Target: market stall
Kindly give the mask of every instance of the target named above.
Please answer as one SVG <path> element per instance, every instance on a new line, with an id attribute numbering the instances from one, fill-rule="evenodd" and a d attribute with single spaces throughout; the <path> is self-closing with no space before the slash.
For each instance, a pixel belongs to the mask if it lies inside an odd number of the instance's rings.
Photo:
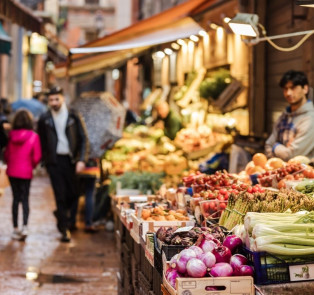
<path id="1" fill-rule="evenodd" d="M 120 252 L 120 270 L 118 276 L 119 294 L 256 294 L 260 295 L 277 294 L 311 294 L 314 285 L 313 278 L 314 253 L 313 246 L 313 230 L 314 191 L 313 168 L 309 165 L 303 163 L 309 161 L 303 157 L 298 157 L 287 163 L 274 160 L 263 161 L 264 157 L 260 154 L 253 157 L 253 161 L 246 170 L 238 174 L 231 174 L 225 171 L 220 171 L 213 174 L 195 173 L 182 178 L 177 189 L 160 190 L 150 195 L 132 195 L 133 191 L 121 190 L 112 199 L 116 220 L 116 236 L 117 246 Z M 285 187 L 278 189 L 278 184 L 285 179 Z M 263 182 L 265 177 L 271 177 L 272 181 Z"/>

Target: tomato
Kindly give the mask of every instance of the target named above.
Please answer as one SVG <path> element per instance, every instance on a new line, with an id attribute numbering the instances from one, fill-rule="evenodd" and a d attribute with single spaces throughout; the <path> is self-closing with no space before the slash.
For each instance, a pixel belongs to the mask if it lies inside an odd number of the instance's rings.
<path id="1" fill-rule="evenodd" d="M 252 192 L 254 192 L 252 193 L 259 192 L 259 188 L 255 186 L 252 188 Z"/>
<path id="2" fill-rule="evenodd" d="M 224 201 L 225 199 L 224 195 L 220 195 L 216 198 L 220 201 Z"/>
<path id="3" fill-rule="evenodd" d="M 209 212 L 210 208 L 210 202 L 203 202 L 205 203 L 201 203 L 202 208 L 204 212 Z"/>
<path id="4" fill-rule="evenodd" d="M 253 188 L 252 187 L 248 187 L 247 190 L 248 193 L 252 193 L 253 192 Z"/>
<path id="5" fill-rule="evenodd" d="M 212 201 L 214 202 L 209 202 L 209 208 L 212 210 L 217 210 L 216 203 L 217 202 Z"/>
<path id="6" fill-rule="evenodd" d="M 225 195 L 227 192 L 227 190 L 223 188 L 222 187 L 219 191 L 220 194 Z"/>
<path id="7" fill-rule="evenodd" d="M 223 202 L 219 204 L 219 208 L 220 210 L 224 210 L 227 206 L 227 204 Z"/>
<path id="8" fill-rule="evenodd" d="M 286 186 L 285 180 L 283 179 L 279 181 L 278 186 L 277 184 L 278 189 L 285 188 Z"/>

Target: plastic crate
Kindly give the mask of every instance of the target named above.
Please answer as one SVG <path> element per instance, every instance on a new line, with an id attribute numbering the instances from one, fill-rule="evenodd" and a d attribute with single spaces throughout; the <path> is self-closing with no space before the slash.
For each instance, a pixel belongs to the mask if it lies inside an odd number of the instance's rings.
<path id="1" fill-rule="evenodd" d="M 141 249 L 142 247 L 140 243 L 137 243 L 134 239 L 133 242 L 133 253 L 136 260 L 140 265 L 141 257 Z"/>
<path id="2" fill-rule="evenodd" d="M 302 268 L 304 267 L 313 270 L 314 268 L 314 262 L 306 262 L 288 263 L 280 258 L 272 254 L 265 252 L 254 252 L 244 248 L 243 250 L 245 254 L 250 262 L 254 267 L 254 280 L 256 284 L 261 285 L 275 284 L 295 282 L 306 281 L 314 280 L 313 276 L 311 277 L 303 273 Z"/>
<path id="3" fill-rule="evenodd" d="M 134 256 L 133 254 L 131 257 L 131 267 L 132 283 L 132 284 L 135 289 L 138 285 L 138 277 L 139 265 Z"/>
<path id="4" fill-rule="evenodd" d="M 125 243 L 126 243 L 128 247 L 131 252 L 133 251 L 133 239 L 130 234 L 130 230 L 127 230 L 126 228 L 125 237 Z"/>
<path id="5" fill-rule="evenodd" d="M 162 295 L 161 287 L 162 283 L 162 276 L 160 276 L 160 275 L 156 269 L 154 267 L 153 272 L 153 291 L 155 295 Z"/>
<path id="6" fill-rule="evenodd" d="M 151 283 L 153 279 L 153 268 L 152 266 L 146 257 L 145 252 L 145 250 L 142 245 L 141 248 L 141 252 L 140 267 L 140 271 L 144 274 L 146 279 Z"/>
<path id="7" fill-rule="evenodd" d="M 156 235 L 154 235 L 154 266 L 158 272 L 161 277 L 162 277 L 163 271 L 162 252 L 162 250 L 165 254 L 167 261 L 171 259 L 172 257 L 180 252 L 186 248 L 187 248 L 187 246 L 179 245 L 170 245 L 164 244 L 160 247 L 158 242 L 157 239 Z"/>
<path id="8" fill-rule="evenodd" d="M 125 244 L 127 243 L 122 243 L 121 250 L 122 250 L 121 253 L 121 261 L 123 264 L 124 268 L 127 268 L 129 270 L 131 266 L 131 253 L 127 245 Z"/>
<path id="9" fill-rule="evenodd" d="M 145 276 L 140 270 L 138 273 L 139 283 L 138 287 L 140 295 L 147 295 L 149 291 L 152 291 L 152 286 L 151 282 L 148 281 Z"/>

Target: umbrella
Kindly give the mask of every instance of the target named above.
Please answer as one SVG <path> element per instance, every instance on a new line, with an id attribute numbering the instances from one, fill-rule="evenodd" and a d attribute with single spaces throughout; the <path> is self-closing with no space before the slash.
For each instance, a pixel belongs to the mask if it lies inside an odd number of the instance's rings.
<path id="1" fill-rule="evenodd" d="M 121 138 L 124 124 L 126 110 L 110 93 L 106 92 L 99 94 L 91 93 L 87 93 L 73 102 L 72 106 L 81 113 L 85 121 L 91 148 L 90 158 L 102 156 L 106 150 L 112 148 L 116 141 Z"/>
<path id="2" fill-rule="evenodd" d="M 37 119 L 41 116 L 40 115 L 47 111 L 47 107 L 41 102 L 36 99 L 32 98 L 33 99 L 21 99 L 14 102 L 11 105 L 14 112 L 21 108 L 24 108 L 30 111 L 33 115 L 35 119 Z"/>

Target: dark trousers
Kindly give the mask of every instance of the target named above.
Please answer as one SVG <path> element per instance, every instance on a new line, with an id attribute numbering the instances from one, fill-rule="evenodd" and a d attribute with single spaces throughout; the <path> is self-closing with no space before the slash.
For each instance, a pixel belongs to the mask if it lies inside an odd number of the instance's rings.
<path id="1" fill-rule="evenodd" d="M 60 232 L 65 232 L 70 225 L 74 225 L 76 220 L 76 216 L 78 203 L 78 192 L 77 177 L 75 171 L 75 165 L 71 161 L 70 156 L 57 155 L 57 163 L 54 165 L 47 165 L 47 170 L 50 178 L 54 193 L 57 209 L 57 217 L 58 223 L 57 225 Z"/>
<path id="2" fill-rule="evenodd" d="M 29 196 L 30 184 L 31 180 L 29 179 L 23 179 L 19 178 L 9 177 L 10 182 L 13 195 L 12 212 L 13 222 L 14 228 L 18 228 L 18 211 L 19 203 L 22 203 L 23 211 L 23 225 L 27 225 L 28 221 L 29 213 Z"/>

